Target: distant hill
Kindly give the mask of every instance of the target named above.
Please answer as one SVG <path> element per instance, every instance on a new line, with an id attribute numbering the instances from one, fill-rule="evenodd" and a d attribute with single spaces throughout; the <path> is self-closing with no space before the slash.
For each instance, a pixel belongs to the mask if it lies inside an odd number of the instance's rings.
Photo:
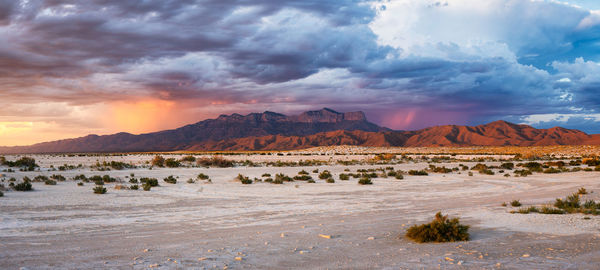
<path id="1" fill-rule="evenodd" d="M 286 150 L 307 148 L 317 146 L 342 145 L 377 146 L 402 146 L 406 147 L 427 146 L 535 146 L 558 145 L 593 145 L 600 144 L 600 135 L 589 135 L 581 131 L 558 127 L 547 129 L 537 129 L 527 125 L 520 125 L 503 121 L 499 121 L 477 126 L 458 126 L 454 125 L 438 126 L 415 131 L 394 131 L 369 122 L 363 112 L 341 113 L 325 108 L 317 111 L 308 111 L 296 116 L 288 116 L 272 112 L 252 113 L 244 116 L 238 114 L 222 115 L 215 119 L 210 119 L 176 129 L 138 135 L 123 133 L 102 136 L 90 135 L 84 137 L 43 143 L 28 146 L 10 147 L 0 147 L 0 153 L 53 153 L 76 152 L 119 152 L 142 151 L 172 151 L 185 150 L 194 151 L 235 150 Z"/>
<path id="2" fill-rule="evenodd" d="M 6 147 L 0 147 L 0 153 L 53 153 L 76 152 L 118 152 L 141 151 L 169 151 L 186 149 L 203 142 L 224 140 L 236 138 L 253 137 L 272 135 L 295 136 L 304 136 L 324 132 L 339 130 L 358 130 L 374 132 L 390 131 L 366 120 L 364 112 L 354 112 L 342 113 L 326 108 L 317 111 L 308 111 L 296 116 L 288 116 L 281 114 L 267 111 L 263 113 L 252 113 L 244 116 L 239 114 L 222 115 L 215 119 L 210 119 L 176 129 L 137 135 L 122 133 L 101 136 L 95 135 L 90 135 L 83 137 L 35 144 L 30 146 Z"/>

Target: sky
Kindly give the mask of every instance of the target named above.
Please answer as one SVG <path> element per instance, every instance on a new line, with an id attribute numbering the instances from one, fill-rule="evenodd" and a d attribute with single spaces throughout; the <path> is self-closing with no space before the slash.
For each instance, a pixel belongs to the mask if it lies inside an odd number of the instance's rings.
<path id="1" fill-rule="evenodd" d="M 393 129 L 410 130 L 443 124 L 477 125 L 501 119 L 542 128 L 560 126 L 600 134 L 600 0 L 394 0 L 386 1 L 330 0 L 152 0 L 137 1 L 107 0 L 20 0 L 0 0 L 0 145 L 21 145 L 93 134 L 109 134 L 119 132 L 142 133 L 174 128 L 223 114 L 271 111 L 290 114 L 327 107 L 342 112 L 363 110 L 371 121 Z"/>

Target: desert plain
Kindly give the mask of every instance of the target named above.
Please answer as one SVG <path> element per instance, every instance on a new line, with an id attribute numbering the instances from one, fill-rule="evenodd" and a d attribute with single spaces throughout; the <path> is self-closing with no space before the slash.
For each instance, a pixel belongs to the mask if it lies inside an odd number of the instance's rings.
<path id="1" fill-rule="evenodd" d="M 402 148 L 324 147 L 293 151 L 218 153 L 157 153 L 29 155 L 40 165 L 30 172 L 4 166 L 0 166 L 4 197 L 0 197 L 0 269 L 376 269 L 598 269 L 600 264 L 600 215 L 576 213 L 557 214 L 517 213 L 530 206 L 552 206 L 556 200 L 585 188 L 588 194 L 581 194 L 581 200 L 600 200 L 600 170 L 580 162 L 600 154 L 599 147 L 502 148 Z M 409 226 L 430 222 L 437 211 L 460 219 L 461 223 L 470 226 L 470 241 L 440 243 L 417 243 L 404 236 Z M 151 161 L 157 155 L 178 160 L 190 155 L 197 159 L 219 157 L 234 163 L 232 167 L 201 166 L 194 162 L 184 162 L 173 168 L 152 166 Z M 535 172 L 525 177 L 516 175 L 520 164 L 554 162 L 565 162 L 563 171 L 553 173 Z M 65 179 L 53 185 L 32 181 L 33 191 L 21 192 L 10 189 L 9 182 L 20 183 L 25 176 L 31 179 L 40 176 L 62 175 Z M 72 180 L 80 174 L 87 177 L 109 175 L 114 181 L 104 183 L 106 194 L 96 194 L 91 190 L 97 185 L 92 181 Z M 130 189 L 132 180 L 144 178 L 157 178 L 159 184 L 148 191 Z M 315 183 L 303 180 L 285 181 L 278 185 L 266 180 L 278 174 L 294 177 L 306 171 Z M 370 185 L 358 185 L 359 178 L 340 179 L 340 174 L 360 174 L 373 174 Z M 95 165 L 111 161 L 129 164 L 130 168 L 117 169 Z M 333 184 L 318 176 L 324 171 L 330 171 Z M 477 164 L 484 164 L 493 174 L 477 171 Z M 253 184 L 241 184 L 238 174 L 248 177 Z M 516 164 L 514 169 L 501 169 L 503 162 Z M 164 182 L 169 175 L 178 180 L 175 184 Z M 426 171 L 428 175 L 410 175 L 411 171 Z M 5 160 L 16 160 L 23 156 L 7 155 Z M 509 203 L 517 199 L 523 206 L 514 207 Z M 402 175 L 402 179 L 387 175 L 392 171 Z M 439 167 L 449 168 L 450 172 L 434 172 Z M 200 173 L 208 176 L 210 180 L 197 178 Z"/>

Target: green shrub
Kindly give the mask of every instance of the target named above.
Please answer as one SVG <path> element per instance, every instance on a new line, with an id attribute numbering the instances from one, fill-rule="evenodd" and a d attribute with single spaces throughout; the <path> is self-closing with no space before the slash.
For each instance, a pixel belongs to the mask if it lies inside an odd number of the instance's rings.
<path id="1" fill-rule="evenodd" d="M 311 172 L 315 173 L 319 173 L 319 171 L 320 170 L 316 169 Z"/>
<path id="2" fill-rule="evenodd" d="M 298 172 L 298 175 L 308 175 L 310 174 L 306 171 L 304 170 L 300 170 L 302 171 Z"/>
<path id="3" fill-rule="evenodd" d="M 510 202 L 511 206 L 516 207 L 518 207 L 522 205 L 519 200 L 514 200 Z"/>
<path id="4" fill-rule="evenodd" d="M 164 165 L 167 167 L 172 168 L 176 168 L 180 166 L 181 165 L 179 161 L 178 161 L 174 158 L 168 158 L 164 161 Z"/>
<path id="5" fill-rule="evenodd" d="M 594 209 L 599 208 L 599 206 L 595 201 L 591 200 L 587 200 L 583 205 L 584 208 L 587 209 Z"/>
<path id="6" fill-rule="evenodd" d="M 318 177 L 320 178 L 318 179 L 327 179 L 332 177 L 331 173 L 329 171 L 325 170 L 324 171 L 320 173 Z"/>
<path id="7" fill-rule="evenodd" d="M 574 194 L 567 196 L 564 200 L 557 198 L 555 203 L 554 206 L 560 209 L 566 210 L 568 211 L 572 211 L 573 209 L 580 208 L 580 200 L 579 195 L 578 193 L 574 193 Z"/>
<path id="8" fill-rule="evenodd" d="M 507 163 L 502 163 L 500 166 L 500 168 L 510 170 L 514 169 L 514 163 L 510 163 L 511 162 Z"/>
<path id="9" fill-rule="evenodd" d="M 407 231 L 406 236 L 418 243 L 431 242 L 445 242 L 464 241 L 468 241 L 470 236 L 468 232 L 469 226 L 460 224 L 458 218 L 449 219 L 448 216 L 443 216 L 439 211 L 432 222 L 428 224 L 416 225 L 410 227 Z"/>
<path id="10" fill-rule="evenodd" d="M 138 183 L 138 180 L 135 178 L 130 178 L 129 183 L 136 184 Z"/>
<path id="11" fill-rule="evenodd" d="M 78 182 L 77 185 L 80 186 L 84 186 L 84 183 L 82 182 Z"/>
<path id="12" fill-rule="evenodd" d="M 340 180 L 347 181 L 345 180 L 349 180 L 349 176 L 350 175 L 346 174 L 343 173 L 339 175 Z"/>
<path id="13" fill-rule="evenodd" d="M 298 175 L 293 177 L 294 180 L 305 181 L 307 181 L 313 178 L 309 175 Z"/>
<path id="14" fill-rule="evenodd" d="M 543 170 L 543 173 L 549 174 L 553 174 L 562 172 L 562 171 L 553 167 L 550 167 L 550 168 Z"/>
<path id="15" fill-rule="evenodd" d="M 17 191 L 29 191 L 33 190 L 32 185 L 31 183 L 27 181 L 28 182 L 22 182 L 18 184 L 15 184 L 13 188 Z"/>
<path id="16" fill-rule="evenodd" d="M 325 182 L 330 183 L 335 183 L 335 180 L 333 178 L 329 178 L 325 180 L 327 181 Z"/>
<path id="17" fill-rule="evenodd" d="M 400 180 L 404 179 L 403 175 L 399 173 L 398 172 L 395 176 L 395 179 Z"/>
<path id="18" fill-rule="evenodd" d="M 264 177 L 271 177 L 271 174 L 267 173 L 265 173 L 261 176 Z"/>
<path id="19" fill-rule="evenodd" d="M 233 167 L 234 165 L 233 161 L 227 160 L 221 157 L 217 156 L 213 156 L 212 158 L 200 158 L 196 159 L 196 162 L 198 166 L 207 167 L 223 167 L 221 168 L 229 167 Z"/>
<path id="20" fill-rule="evenodd" d="M 239 175 L 236 178 L 236 180 L 241 182 L 243 184 L 251 184 L 254 182 L 248 177 L 241 174 L 237 174 Z"/>
<path id="21" fill-rule="evenodd" d="M 578 188 L 577 194 L 583 195 L 588 194 L 587 190 L 583 187 L 579 189 Z"/>
<path id="22" fill-rule="evenodd" d="M 104 185 L 104 181 L 102 180 L 97 180 L 93 182 L 97 185 L 101 185 L 99 186 Z"/>
<path id="23" fill-rule="evenodd" d="M 58 174 L 54 174 L 50 176 L 50 179 L 53 179 L 57 181 L 64 181 L 67 179 L 63 176 Z"/>
<path id="24" fill-rule="evenodd" d="M 33 178 L 34 183 L 35 182 L 44 182 L 50 179 L 46 176 L 42 175 L 39 175 Z"/>
<path id="25" fill-rule="evenodd" d="M 145 182 L 147 183 L 144 183 L 142 187 L 144 191 L 150 191 L 152 186 L 149 182 Z"/>
<path id="26" fill-rule="evenodd" d="M 281 173 L 275 175 L 275 181 L 288 182 L 292 182 L 293 180 L 292 178 L 288 176 Z"/>
<path id="27" fill-rule="evenodd" d="M 163 179 L 164 182 L 172 184 L 176 184 L 177 183 L 177 179 L 173 176 L 172 175 L 168 176 L 169 177 Z"/>
<path id="28" fill-rule="evenodd" d="M 307 183 L 315 183 L 317 182 L 313 179 L 309 180 L 308 179 Z"/>
<path id="29" fill-rule="evenodd" d="M 140 178 L 140 182 L 145 184 L 149 184 L 152 187 L 158 186 L 158 180 L 155 178 L 150 178 L 142 177 L 144 178 Z"/>
<path id="30" fill-rule="evenodd" d="M 201 180 L 205 180 L 209 179 L 209 176 L 203 173 L 199 173 L 201 174 L 198 174 L 197 178 Z"/>
<path id="31" fill-rule="evenodd" d="M 196 182 L 194 180 L 190 178 L 190 179 L 187 180 L 188 185 L 189 184 L 192 184 Z"/>
<path id="32" fill-rule="evenodd" d="M 540 211 L 540 213 L 545 214 L 565 214 L 565 211 L 560 209 L 547 207 L 548 206 L 544 206 Z"/>
<path id="33" fill-rule="evenodd" d="M 93 192 L 96 194 L 104 194 L 108 191 L 107 190 L 105 187 L 101 186 L 97 186 L 93 188 Z"/>
<path id="34" fill-rule="evenodd" d="M 361 177 L 363 178 L 359 179 L 358 184 L 363 185 L 369 185 L 373 184 L 370 178 L 366 177 Z"/>
<path id="35" fill-rule="evenodd" d="M 48 179 L 50 180 L 46 180 L 45 183 L 45 185 L 56 185 L 57 183 L 56 181 L 52 180 Z"/>
<path id="36" fill-rule="evenodd" d="M 1 190 L 0 192 L 0 197 L 3 197 L 4 195 L 4 194 Z"/>
<path id="37" fill-rule="evenodd" d="M 132 185 L 130 185 L 129 189 L 134 190 L 138 190 L 139 188 L 140 187 L 136 184 Z"/>
<path id="38" fill-rule="evenodd" d="M 409 170 L 408 174 L 410 175 L 417 176 L 426 176 L 429 174 L 425 171 L 423 170 Z"/>

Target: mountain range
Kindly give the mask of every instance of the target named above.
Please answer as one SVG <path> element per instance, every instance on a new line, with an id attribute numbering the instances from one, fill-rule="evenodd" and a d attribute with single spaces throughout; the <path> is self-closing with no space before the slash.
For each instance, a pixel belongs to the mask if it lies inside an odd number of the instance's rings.
<path id="1" fill-rule="evenodd" d="M 510 146 L 575 145 L 600 144 L 600 135 L 589 135 L 581 131 L 556 127 L 548 129 L 537 129 L 527 125 L 522 125 L 499 121 L 477 126 L 465 126 L 449 125 L 432 127 L 414 131 L 395 131 L 369 122 L 363 112 L 353 112 L 341 113 L 325 108 L 317 111 L 308 111 L 296 116 L 288 116 L 268 111 L 261 113 L 222 115 L 215 119 L 209 119 L 175 129 L 136 135 L 128 133 L 120 133 L 109 135 L 89 135 L 84 137 L 40 143 L 28 146 L 0 147 L 0 153 L 37 153 L 122 152 L 168 151 L 271 150 L 287 150 L 307 148 L 317 146 L 344 145 L 377 146 L 401 146 L 405 147 L 430 146 Z"/>

